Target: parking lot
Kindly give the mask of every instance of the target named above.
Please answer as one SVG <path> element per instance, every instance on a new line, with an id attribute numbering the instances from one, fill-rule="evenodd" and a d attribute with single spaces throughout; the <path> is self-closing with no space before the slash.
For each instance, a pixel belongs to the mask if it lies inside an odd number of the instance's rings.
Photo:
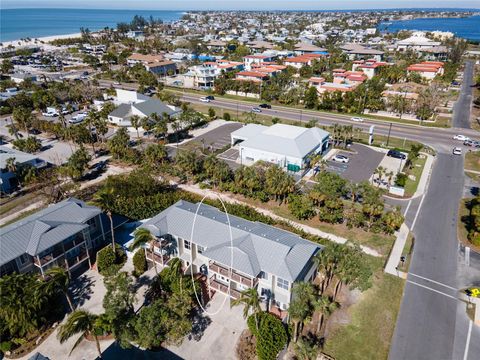
<path id="1" fill-rule="evenodd" d="M 235 148 L 231 148 L 218 155 L 218 158 L 229 161 L 235 161 L 238 159 L 239 155 L 239 150 Z"/>
<path id="2" fill-rule="evenodd" d="M 242 127 L 243 124 L 235 122 L 230 122 L 209 131 L 197 137 L 193 140 L 186 144 L 193 143 L 198 147 L 209 149 L 213 151 L 216 151 L 224 148 L 231 143 L 231 139 L 230 135 L 233 131 L 237 130 Z"/>
<path id="3" fill-rule="evenodd" d="M 380 165 L 385 156 L 385 152 L 376 151 L 367 146 L 359 144 L 353 144 L 349 150 L 350 151 L 344 151 L 340 150 L 333 153 L 327 158 L 327 170 L 338 174 L 350 181 L 357 183 L 364 181 L 368 181 L 377 167 Z M 335 154 L 339 154 L 347 156 L 349 159 L 349 163 L 340 163 L 330 160 Z"/>

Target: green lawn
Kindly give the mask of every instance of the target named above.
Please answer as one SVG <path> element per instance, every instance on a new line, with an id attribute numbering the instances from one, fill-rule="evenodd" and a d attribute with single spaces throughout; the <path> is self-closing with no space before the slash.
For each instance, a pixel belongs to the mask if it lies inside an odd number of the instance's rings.
<path id="1" fill-rule="evenodd" d="M 362 294 L 360 301 L 352 306 L 348 311 L 350 316 L 350 322 L 346 325 L 340 325 L 327 337 L 324 352 L 338 360 L 384 360 L 388 358 L 389 348 L 400 306 L 404 284 L 404 280 L 388 274 L 384 274 L 382 270 L 378 270 L 374 276 L 374 284 L 372 288 Z"/>
<path id="2" fill-rule="evenodd" d="M 400 270 L 407 272 L 408 272 L 410 262 L 413 250 L 414 244 L 414 237 L 412 233 L 409 233 L 409 234 L 405 243 L 404 248 L 401 255 L 406 257 L 406 261 L 403 265 L 400 261 L 398 265 Z"/>
<path id="3" fill-rule="evenodd" d="M 480 152 L 476 151 L 471 151 L 473 152 L 466 152 L 465 157 L 465 162 L 464 166 L 466 171 L 471 170 L 476 171 L 480 171 Z"/>
<path id="4" fill-rule="evenodd" d="M 403 171 L 408 175 L 412 175 L 415 176 L 415 180 L 407 179 L 405 186 L 405 196 L 409 197 L 413 195 L 417 189 L 421 176 L 425 166 L 426 161 L 426 157 L 422 158 L 418 158 L 414 161 L 411 170 L 404 167 Z"/>
<path id="5" fill-rule="evenodd" d="M 14 210 L 18 210 L 24 208 L 33 202 L 37 200 L 38 194 L 34 193 L 27 193 L 27 194 L 20 196 L 16 198 L 12 199 L 5 198 L 0 200 L 0 216 L 6 216 Z"/>
<path id="6" fill-rule="evenodd" d="M 2 225 L 0 225 L 0 228 L 4 227 L 8 225 L 18 221 L 43 209 L 43 206 L 42 208 L 32 209 L 28 211 L 26 211 L 22 213 L 17 217 L 7 222 Z"/>

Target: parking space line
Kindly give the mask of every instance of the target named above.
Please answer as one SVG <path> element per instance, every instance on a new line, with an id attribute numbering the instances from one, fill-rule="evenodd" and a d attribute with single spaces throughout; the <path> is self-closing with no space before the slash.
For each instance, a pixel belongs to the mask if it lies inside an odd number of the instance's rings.
<path id="1" fill-rule="evenodd" d="M 422 279 L 428 281 L 442 286 L 446 288 L 448 288 L 455 291 L 459 290 L 455 288 L 445 284 L 439 282 L 422 276 L 418 275 L 415 274 L 410 272 L 409 275 L 411 275 Z"/>

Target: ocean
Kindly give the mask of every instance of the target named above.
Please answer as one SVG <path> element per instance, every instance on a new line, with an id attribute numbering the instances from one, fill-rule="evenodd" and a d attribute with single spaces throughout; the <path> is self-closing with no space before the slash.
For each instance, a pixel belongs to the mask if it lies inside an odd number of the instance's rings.
<path id="1" fill-rule="evenodd" d="M 473 41 L 480 41 L 480 15 L 463 18 L 421 18 L 410 20 L 394 21 L 390 23 L 381 23 L 378 28 L 381 31 L 395 32 L 401 30 L 442 31 L 448 31 L 453 32 L 456 36 Z"/>
<path id="2" fill-rule="evenodd" d="M 6 41 L 17 40 L 23 38 L 35 38 L 56 35 L 79 33 L 81 27 L 92 30 L 98 30 L 108 27 L 115 27 L 118 22 L 130 22 L 135 15 L 139 15 L 148 19 L 151 15 L 156 19 L 160 19 L 166 22 L 179 20 L 184 12 L 178 11 L 144 10 L 109 10 L 87 9 L 2 9 L 0 12 L 0 41 Z"/>

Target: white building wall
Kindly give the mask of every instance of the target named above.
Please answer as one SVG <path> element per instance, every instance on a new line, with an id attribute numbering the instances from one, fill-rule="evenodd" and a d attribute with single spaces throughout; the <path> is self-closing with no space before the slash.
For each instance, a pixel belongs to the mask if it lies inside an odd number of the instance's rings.
<path id="1" fill-rule="evenodd" d="M 248 165 L 252 164 L 257 161 L 264 161 L 276 164 L 282 168 L 287 166 L 287 164 L 294 164 L 302 167 L 302 158 L 291 157 L 283 155 L 251 148 L 244 147 L 240 145 L 239 150 L 241 158 L 243 164 Z"/>

